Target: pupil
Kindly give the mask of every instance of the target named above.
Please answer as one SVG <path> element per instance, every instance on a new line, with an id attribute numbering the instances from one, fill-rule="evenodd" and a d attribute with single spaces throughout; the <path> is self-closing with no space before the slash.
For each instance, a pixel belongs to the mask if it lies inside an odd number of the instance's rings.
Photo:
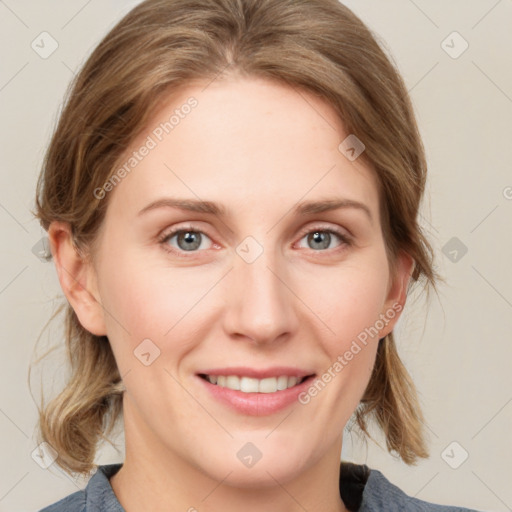
<path id="1" fill-rule="evenodd" d="M 330 239 L 330 235 L 329 233 L 321 232 L 315 232 L 311 234 L 312 240 L 314 244 L 320 244 L 320 248 L 327 248 L 329 245 Z"/>
<path id="2" fill-rule="evenodd" d="M 196 249 L 199 247 L 200 243 L 197 239 L 198 238 L 194 232 L 185 232 L 179 237 L 178 241 L 184 240 L 183 241 L 187 244 L 192 244 L 192 246 L 190 245 L 184 245 L 186 246 L 181 249 L 187 250 L 191 250 Z M 194 238 L 196 238 L 195 242 Z"/>

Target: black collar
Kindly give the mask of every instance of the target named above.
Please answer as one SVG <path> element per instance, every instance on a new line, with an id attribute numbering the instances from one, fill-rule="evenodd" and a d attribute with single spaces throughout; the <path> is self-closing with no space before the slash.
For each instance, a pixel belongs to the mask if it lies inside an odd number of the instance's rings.
<path id="1" fill-rule="evenodd" d="M 347 509 L 352 512 L 359 510 L 362 501 L 364 488 L 370 474 L 370 468 L 364 464 L 360 465 L 348 462 L 340 462 L 340 474 L 339 483 L 340 495 Z"/>

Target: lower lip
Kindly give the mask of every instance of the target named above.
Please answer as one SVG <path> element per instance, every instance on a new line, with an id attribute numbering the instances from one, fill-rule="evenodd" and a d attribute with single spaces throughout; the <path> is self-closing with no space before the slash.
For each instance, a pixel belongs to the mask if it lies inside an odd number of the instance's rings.
<path id="1" fill-rule="evenodd" d="M 213 384 L 203 378 L 196 376 L 216 400 L 243 414 L 254 416 L 263 416 L 273 414 L 284 409 L 293 403 L 298 401 L 298 395 L 307 390 L 315 377 L 311 376 L 306 379 L 301 383 L 291 388 L 270 393 L 247 393 L 230 389 Z"/>

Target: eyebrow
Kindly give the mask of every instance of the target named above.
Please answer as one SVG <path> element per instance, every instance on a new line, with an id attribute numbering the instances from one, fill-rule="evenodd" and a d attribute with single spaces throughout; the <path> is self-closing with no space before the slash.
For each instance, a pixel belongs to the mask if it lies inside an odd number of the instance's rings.
<path id="1" fill-rule="evenodd" d="M 138 214 L 139 216 L 149 211 L 161 208 L 174 208 L 186 211 L 209 214 L 220 217 L 227 217 L 227 211 L 224 206 L 214 202 L 192 199 L 185 199 L 166 197 L 154 201 L 143 208 Z M 363 203 L 354 200 L 342 198 L 327 199 L 303 202 L 298 204 L 293 210 L 295 214 L 304 216 L 314 214 L 335 210 L 353 208 L 364 212 L 368 217 L 371 223 L 373 222 L 372 214 L 368 206 Z"/>

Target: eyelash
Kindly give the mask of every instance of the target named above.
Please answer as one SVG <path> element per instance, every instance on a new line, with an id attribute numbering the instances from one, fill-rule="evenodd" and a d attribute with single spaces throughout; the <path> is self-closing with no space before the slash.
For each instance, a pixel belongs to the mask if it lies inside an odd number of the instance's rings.
<path id="1" fill-rule="evenodd" d="M 190 232 L 199 233 L 206 236 L 211 240 L 210 236 L 202 230 L 198 229 L 191 225 L 183 226 L 164 233 L 158 238 L 158 242 L 162 245 L 165 251 L 188 259 L 191 256 L 186 256 L 186 251 L 178 250 L 180 249 L 171 248 L 167 242 L 175 235 L 184 232 Z M 328 249 L 316 251 L 311 248 L 311 251 L 320 253 L 325 252 L 337 252 L 353 245 L 353 239 L 346 234 L 334 228 L 317 226 L 311 229 L 308 229 L 302 232 L 299 240 L 301 240 L 307 235 L 316 232 L 328 233 L 336 235 L 340 239 L 341 243 L 340 247 L 333 249 Z M 191 251 L 191 253 L 201 252 L 199 251 Z"/>

